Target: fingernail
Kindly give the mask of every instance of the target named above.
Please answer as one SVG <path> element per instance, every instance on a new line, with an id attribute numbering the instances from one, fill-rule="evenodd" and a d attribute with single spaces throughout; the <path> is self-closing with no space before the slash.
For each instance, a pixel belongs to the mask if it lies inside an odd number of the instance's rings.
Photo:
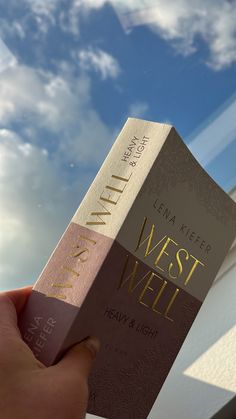
<path id="1" fill-rule="evenodd" d="M 100 342 L 97 337 L 91 336 L 88 338 L 83 342 L 86 347 L 90 350 L 94 358 L 96 357 L 98 350 L 99 352 L 100 346 Z"/>

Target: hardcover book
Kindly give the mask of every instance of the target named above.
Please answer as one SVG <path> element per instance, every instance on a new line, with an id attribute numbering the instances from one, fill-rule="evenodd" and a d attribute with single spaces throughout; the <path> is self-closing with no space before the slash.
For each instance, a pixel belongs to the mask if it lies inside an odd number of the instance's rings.
<path id="1" fill-rule="evenodd" d="M 90 393 L 87 412 L 110 419 L 143 419 L 147 417 L 157 397 L 192 324 L 236 235 L 236 205 L 202 168 L 172 126 L 129 117 L 74 216 L 37 281 L 19 322 L 22 336 L 39 360 L 48 366 L 56 363 L 67 349 L 89 335 L 95 335 L 100 339 L 101 347 L 89 378 Z"/>

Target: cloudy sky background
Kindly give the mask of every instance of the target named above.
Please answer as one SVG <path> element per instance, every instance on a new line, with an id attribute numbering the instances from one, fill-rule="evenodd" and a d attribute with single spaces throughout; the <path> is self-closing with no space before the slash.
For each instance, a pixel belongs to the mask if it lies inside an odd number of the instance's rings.
<path id="1" fill-rule="evenodd" d="M 223 0 L 115 0 L 106 2 L 101 0 L 0 0 L 0 289 L 7 289 L 25 285 L 35 281 L 89 186 L 127 117 L 132 116 L 174 124 L 194 154 L 219 184 L 228 192 L 236 183 L 235 157 L 236 153 L 236 95 L 236 2 Z"/>

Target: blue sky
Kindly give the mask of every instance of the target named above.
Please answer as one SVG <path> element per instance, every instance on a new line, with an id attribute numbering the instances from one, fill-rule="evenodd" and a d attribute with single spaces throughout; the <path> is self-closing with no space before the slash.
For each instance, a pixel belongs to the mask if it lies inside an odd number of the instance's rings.
<path id="1" fill-rule="evenodd" d="M 36 278 L 84 195 L 127 117 L 132 116 L 173 124 L 199 160 L 214 178 L 228 192 L 236 183 L 235 155 L 236 151 L 235 93 L 236 87 L 236 38 L 235 33 L 236 7 L 234 2 L 202 0 L 170 0 L 167 4 L 162 0 L 113 1 L 93 0 L 40 0 L 0 1 L 0 183 L 2 235 L 0 241 L 2 256 L 0 272 L 0 287 L 8 288 L 33 282 Z"/>

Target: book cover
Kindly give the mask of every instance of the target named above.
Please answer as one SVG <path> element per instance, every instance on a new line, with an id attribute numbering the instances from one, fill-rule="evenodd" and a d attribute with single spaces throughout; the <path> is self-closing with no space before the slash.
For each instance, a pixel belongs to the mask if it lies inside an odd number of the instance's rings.
<path id="1" fill-rule="evenodd" d="M 57 362 L 66 350 L 89 335 L 99 336 L 101 347 L 89 378 L 90 395 L 87 412 L 110 419 L 143 419 L 147 417 L 193 322 L 236 235 L 236 205 L 203 169 L 190 152 L 175 129 L 170 125 L 129 118 L 124 126 L 75 214 L 36 283 L 19 323 L 23 338 L 34 352 L 35 356 L 47 366 Z"/>

